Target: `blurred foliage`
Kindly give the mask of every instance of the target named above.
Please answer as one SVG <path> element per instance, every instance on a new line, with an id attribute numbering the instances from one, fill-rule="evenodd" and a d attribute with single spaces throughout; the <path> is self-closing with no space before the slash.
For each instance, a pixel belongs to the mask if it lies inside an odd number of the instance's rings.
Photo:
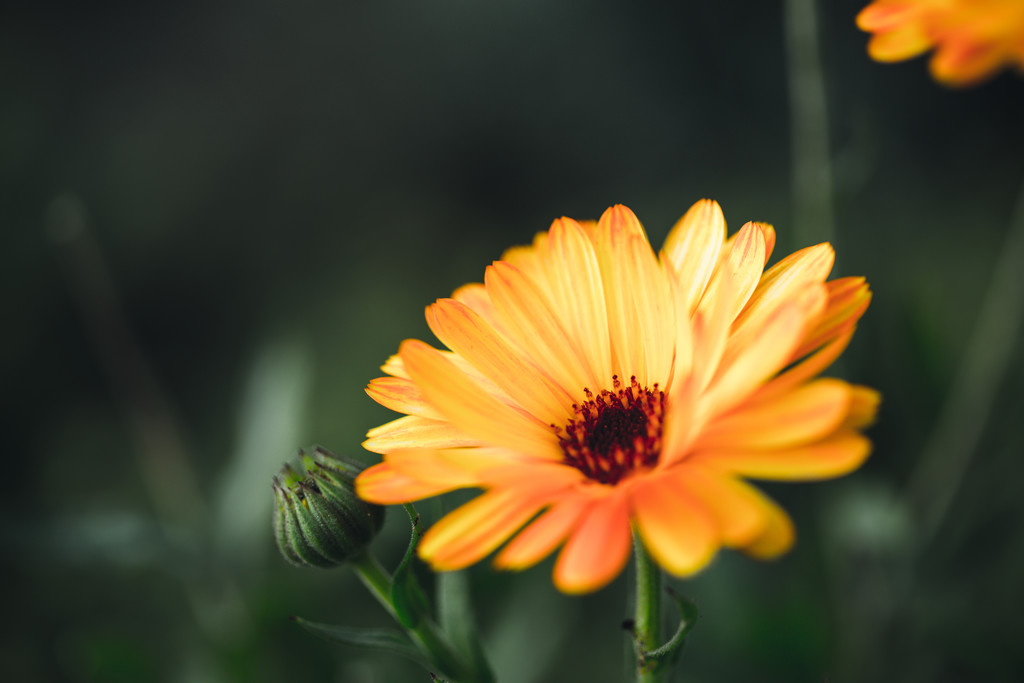
<path id="1" fill-rule="evenodd" d="M 782 7 L 778 3 L 400 2 L 259 1 L 207 3 L 45 2 L 4 7 L 0 24 L 0 210 L 5 238 L 0 270 L 2 417 L 7 446 L 0 536 L 6 609 L 0 648 L 0 679 L 15 681 L 426 681 L 415 666 L 326 644 L 286 620 L 289 614 L 345 625 L 387 625 L 387 618 L 346 570 L 298 570 L 272 549 L 270 478 L 297 447 L 315 443 L 371 461 L 358 445 L 367 429 L 390 418 L 360 390 L 405 336 L 429 337 L 422 306 L 483 274 L 484 265 L 561 215 L 595 219 L 610 203 L 625 202 L 643 219 L 655 245 L 693 200 L 718 198 L 734 229 L 749 219 L 768 220 L 779 229 L 779 254 L 805 245 L 793 242 L 789 109 Z M 886 66 L 870 62 L 853 20 L 861 2 L 818 3 L 836 197 L 837 275 L 866 274 L 876 297 L 837 373 L 884 392 L 874 457 L 849 478 L 817 485 L 766 487 L 794 514 L 801 541 L 788 557 L 766 566 L 725 551 L 702 576 L 673 584 L 701 608 L 680 667 L 685 681 L 1010 681 L 1024 679 L 1024 658 L 1017 643 L 1024 563 L 1020 496 L 1024 370 L 1018 341 L 972 461 L 955 491 L 950 515 L 926 544 L 906 490 L 956 374 L 1010 220 L 1024 165 L 1024 80 L 1006 74 L 972 91 L 946 91 L 929 80 L 922 60 Z M 506 575 L 475 566 L 470 576 L 487 648 L 503 681 L 618 680 L 630 647 L 622 631 L 626 576 L 592 597 L 567 598 L 550 587 L 550 561 L 524 574 Z M 396 566 L 407 539 L 408 523 L 395 513 L 375 545 L 387 565 Z"/>

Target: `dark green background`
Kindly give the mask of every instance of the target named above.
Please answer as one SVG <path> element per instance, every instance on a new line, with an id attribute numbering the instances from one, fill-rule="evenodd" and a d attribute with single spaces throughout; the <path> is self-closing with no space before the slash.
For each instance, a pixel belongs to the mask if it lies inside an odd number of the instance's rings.
<path id="1" fill-rule="evenodd" d="M 286 620 L 290 613 L 334 623 L 384 625 L 387 619 L 347 571 L 299 570 L 286 565 L 271 546 L 269 478 L 295 448 L 314 443 L 373 459 L 358 446 L 367 429 L 390 418 L 361 389 L 406 336 L 430 338 L 421 311 L 561 215 L 592 219 L 618 201 L 635 209 L 656 245 L 692 201 L 718 198 L 733 231 L 750 218 L 776 225 L 781 255 L 797 248 L 790 152 L 793 144 L 782 3 L 670 3 L 268 0 L 212 3 L 23 3 L 0 10 L 0 291 L 3 455 L 1 679 L 13 681 L 427 681 L 413 666 L 323 643 Z M 998 368 L 993 407 L 973 402 L 984 428 L 963 475 L 937 463 L 936 493 L 953 492 L 950 514 L 926 542 L 919 517 L 929 498 L 906 494 L 956 378 L 1012 217 L 1024 166 L 1024 79 L 1005 74 L 974 90 L 948 91 L 929 80 L 923 60 L 885 66 L 868 60 L 854 18 L 862 2 L 818 3 L 835 185 L 837 275 L 867 275 L 876 297 L 837 373 L 884 392 L 873 458 L 853 476 L 823 484 L 765 486 L 795 517 L 800 541 L 783 560 L 764 565 L 727 551 L 695 580 L 674 583 L 703 610 L 680 666 L 682 681 L 1011 681 L 1024 679 L 1020 642 L 1024 540 L 1021 535 L 1022 371 L 1019 344 Z M 593 596 L 567 598 L 550 586 L 550 562 L 520 575 L 493 574 L 485 564 L 470 572 L 485 642 L 503 682 L 624 680 L 627 576 Z M 167 477 L 159 481 L 171 512 L 159 513 L 139 464 L 152 447 L 183 456 L 206 503 L 196 504 Z M 386 564 L 397 563 L 407 536 L 399 510 L 376 545 Z"/>

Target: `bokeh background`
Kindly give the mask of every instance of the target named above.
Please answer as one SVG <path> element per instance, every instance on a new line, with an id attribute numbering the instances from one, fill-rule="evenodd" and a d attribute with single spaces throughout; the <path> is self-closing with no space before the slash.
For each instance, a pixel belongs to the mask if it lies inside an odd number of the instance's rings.
<path id="1" fill-rule="evenodd" d="M 0 289 L 4 464 L 0 542 L 4 591 L 0 675 L 5 681 L 427 681 L 413 665 L 327 643 L 287 621 L 290 614 L 348 626 L 388 624 L 349 570 L 300 570 L 285 564 L 271 544 L 269 479 L 296 448 L 316 443 L 373 461 L 359 446 L 365 431 L 391 417 L 361 391 L 404 337 L 429 338 L 422 307 L 482 274 L 485 265 L 562 215 L 591 219 L 619 201 L 636 210 L 656 245 L 691 203 L 704 196 L 719 199 L 733 230 L 752 218 L 776 225 L 779 255 L 828 238 L 840 253 L 834 275 L 867 275 L 876 296 L 836 374 L 881 389 L 885 398 L 871 460 L 851 477 L 819 484 L 765 486 L 797 520 L 799 543 L 785 559 L 765 565 L 725 551 L 703 575 L 675 583 L 702 611 L 683 658 L 679 681 L 1024 681 L 1020 615 L 1024 606 L 1022 509 L 1024 374 L 1018 338 L 1023 285 L 1010 256 L 1024 250 L 1024 79 L 1006 74 L 970 91 L 948 91 L 929 80 L 923 59 L 891 66 L 871 62 L 853 20 L 863 1 L 657 3 L 280 0 L 186 2 L 39 2 L 0 10 Z M 524 574 L 495 574 L 485 564 L 469 571 L 485 645 L 503 682 L 624 681 L 628 575 L 593 596 L 568 598 L 552 589 L 549 562 Z M 396 564 L 407 540 L 407 519 L 396 509 L 375 547 L 386 564 Z"/>

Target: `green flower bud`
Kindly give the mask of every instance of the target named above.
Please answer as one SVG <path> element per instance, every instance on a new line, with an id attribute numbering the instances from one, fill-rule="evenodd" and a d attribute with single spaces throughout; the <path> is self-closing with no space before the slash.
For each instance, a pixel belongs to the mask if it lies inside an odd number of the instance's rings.
<path id="1" fill-rule="evenodd" d="M 316 446 L 312 453 L 299 452 L 300 468 L 285 464 L 272 481 L 276 502 L 274 513 L 274 532 L 279 550 L 288 561 L 298 566 L 334 567 L 339 565 L 364 549 L 383 525 L 385 508 L 359 500 L 354 491 L 355 477 L 366 467 L 358 461 L 336 455 Z"/>

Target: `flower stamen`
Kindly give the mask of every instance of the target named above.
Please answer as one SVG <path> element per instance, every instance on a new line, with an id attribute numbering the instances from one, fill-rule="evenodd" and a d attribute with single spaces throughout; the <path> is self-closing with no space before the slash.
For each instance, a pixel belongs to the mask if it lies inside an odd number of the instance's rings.
<path id="1" fill-rule="evenodd" d="M 585 402 L 572 405 L 576 415 L 563 427 L 551 426 L 556 430 L 566 463 L 581 470 L 589 479 L 612 486 L 636 470 L 653 467 L 657 463 L 661 447 L 664 394 L 655 383 L 650 390 L 640 386 L 635 376 L 631 377 L 629 386 L 624 386 L 617 376 L 613 376 L 613 391 L 603 390 L 596 395 L 588 389 L 584 388 Z"/>

